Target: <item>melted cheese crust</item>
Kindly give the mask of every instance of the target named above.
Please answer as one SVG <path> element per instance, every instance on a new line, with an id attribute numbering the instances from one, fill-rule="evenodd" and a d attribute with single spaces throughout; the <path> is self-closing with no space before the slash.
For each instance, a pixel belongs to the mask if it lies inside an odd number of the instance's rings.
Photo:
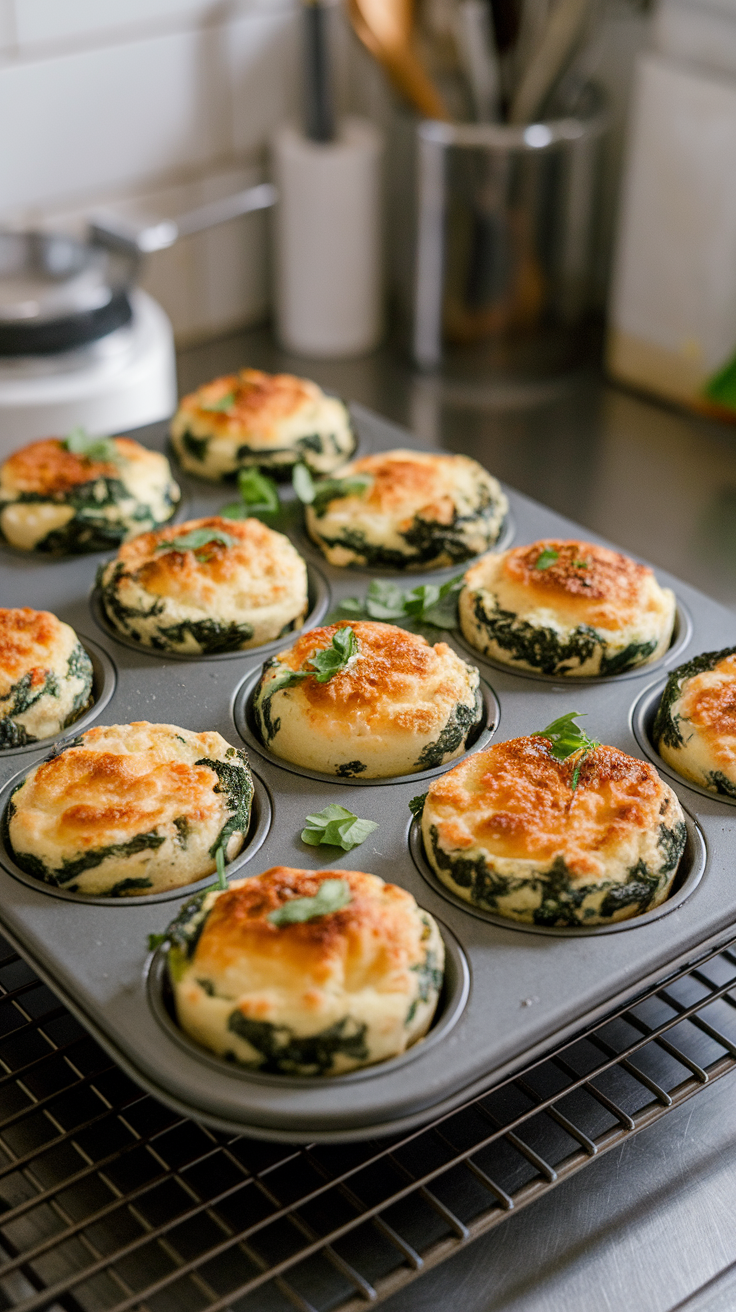
<path id="1" fill-rule="evenodd" d="M 276 1041 L 310 1038 L 334 1027 L 356 1040 L 353 1050 L 336 1051 L 327 1069 L 317 1069 L 292 1057 L 289 1073 L 330 1075 L 398 1055 L 428 1031 L 436 1007 L 444 964 L 444 946 L 434 919 L 419 908 L 410 893 L 373 875 L 339 869 L 312 871 L 277 866 L 254 878 L 232 881 L 227 891 L 208 892 L 203 900 L 204 924 L 190 959 L 176 946 L 170 953 L 170 968 L 179 1023 L 192 1038 L 219 1055 L 231 1054 L 248 1066 L 264 1065 L 264 1053 L 244 1036 L 273 1025 Z M 294 898 L 314 897 L 325 879 L 343 879 L 349 886 L 352 900 L 340 910 L 302 923 L 277 926 L 268 921 L 268 914 Z M 245 1022 L 237 1033 L 230 1024 L 232 1016 Z"/>
<path id="2" fill-rule="evenodd" d="M 100 582 L 103 605 L 112 625 L 144 645 L 176 651 L 199 653 L 209 649 L 197 635 L 197 625 L 242 626 L 227 649 L 249 648 L 277 639 L 288 624 L 300 625 L 308 610 L 306 563 L 287 538 L 255 519 L 231 520 L 215 516 L 190 521 L 152 533 L 143 534 L 121 548 L 116 558 L 103 569 Z M 236 540 L 231 545 L 214 540 L 198 550 L 187 549 L 159 550 L 160 544 L 172 542 L 197 529 L 214 529 Z"/>
<path id="3" fill-rule="evenodd" d="M 70 891 L 99 895 L 149 894 L 187 885 L 213 872 L 217 863 L 211 849 L 235 810 L 210 761 L 221 762 L 241 774 L 244 793 L 252 787 L 246 759 L 215 732 L 196 733 L 175 726 L 142 721 L 125 725 L 97 726 L 83 734 L 80 741 L 35 767 L 15 792 L 10 806 L 9 837 L 20 866 Z M 225 858 L 232 859 L 242 848 L 248 824 L 235 829 L 226 845 Z"/>
<path id="4" fill-rule="evenodd" d="M 532 736 L 510 740 L 473 755 L 430 785 L 422 817 L 422 831 L 426 855 L 440 879 L 466 900 L 482 902 L 478 882 L 469 877 L 471 865 L 497 885 L 487 903 L 501 914 L 520 921 L 538 920 L 555 879 L 561 879 L 568 923 L 598 924 L 629 917 L 664 901 L 676 873 L 677 861 L 671 864 L 677 843 L 661 831 L 677 832 L 684 847 L 684 817 L 677 797 L 651 765 L 609 746 L 600 746 L 584 759 L 575 791 L 571 786 L 577 759 L 555 760 L 548 739 Z M 635 902 L 605 911 L 604 896 L 643 875 L 657 883 L 645 909 Z M 579 907 L 574 905 L 576 892 L 583 895 Z"/>
<path id="5" fill-rule="evenodd" d="M 88 705 L 92 689 L 93 670 L 90 658 L 81 646 L 74 630 L 49 612 L 24 608 L 10 609 L 0 608 L 0 744 L 7 747 L 53 736 L 82 713 Z"/>
<path id="6" fill-rule="evenodd" d="M 713 669 L 687 678 L 681 684 L 679 697 L 671 704 L 670 715 L 682 738 L 682 743 L 675 748 L 663 740 L 658 743 L 659 754 L 682 775 L 704 787 L 736 796 L 736 654 L 731 654 L 717 663 Z M 733 792 L 723 785 L 724 780 L 733 786 Z M 721 776 L 720 788 L 713 775 Z"/>
<path id="7" fill-rule="evenodd" d="M 215 379 L 183 399 L 171 425 L 171 439 L 182 465 L 195 474 L 217 480 L 227 477 L 240 468 L 253 464 L 290 466 L 297 460 L 303 460 L 318 473 L 330 472 L 355 450 L 355 440 L 346 406 L 341 401 L 327 396 L 314 382 L 287 374 L 272 375 L 255 369 L 242 369 L 237 373 Z M 233 400 L 226 410 L 217 409 L 218 404 L 232 396 Z M 320 439 L 300 446 L 300 439 Z"/>
<path id="8" fill-rule="evenodd" d="M 567 675 L 593 675 L 606 672 L 607 663 L 615 664 L 629 648 L 649 646 L 649 654 L 633 655 L 623 668 L 649 663 L 662 657 L 670 643 L 677 609 L 673 591 L 659 587 L 652 570 L 620 553 L 583 541 L 548 539 L 495 555 L 488 555 L 467 570 L 459 602 L 460 626 L 469 643 L 502 663 Z M 578 629 L 593 629 L 591 651 L 562 655 L 554 668 L 547 667 L 555 658 L 532 659 L 518 655 L 508 644 L 508 625 L 518 632 L 522 625 L 528 636 L 527 648 L 532 644 L 535 630 L 544 644 L 547 634 L 562 648 L 575 643 Z M 537 565 L 547 552 L 557 553 L 557 559 L 547 565 Z M 505 630 L 507 642 L 498 641 Z"/>
<path id="9" fill-rule="evenodd" d="M 307 632 L 291 647 L 268 662 L 254 696 L 254 708 L 262 739 L 277 756 L 310 769 L 343 776 L 380 777 L 409 773 L 452 760 L 463 752 L 469 734 L 482 717 L 478 670 L 464 662 L 445 642 L 431 646 L 424 638 L 393 625 L 368 622 L 339 623 Z M 314 653 L 330 646 L 335 632 L 348 626 L 353 629 L 360 647 L 356 659 L 322 684 L 311 675 L 293 686 L 270 691 L 287 670 L 302 670 Z"/>
<path id="10" fill-rule="evenodd" d="M 306 507 L 307 531 L 333 565 L 371 565 L 371 548 L 399 554 L 397 563 L 408 568 L 449 565 L 484 551 L 496 542 L 508 510 L 508 502 L 497 481 L 475 461 L 463 455 L 435 455 L 400 449 L 358 459 L 336 472 L 342 480 L 357 474 L 370 474 L 373 481 L 364 494 L 333 498 L 324 514 L 316 515 L 311 505 Z M 415 536 L 422 527 L 433 526 L 432 548 L 429 553 L 405 535 Z M 366 544 L 364 553 L 350 539 L 357 533 Z"/>
<path id="11" fill-rule="evenodd" d="M 69 529 L 73 521 L 118 531 L 118 540 L 124 540 L 170 519 L 182 493 L 172 477 L 168 460 L 161 454 L 147 449 L 131 439 L 115 438 L 114 443 L 121 457 L 120 464 L 93 460 L 67 451 L 61 439 L 43 439 L 16 452 L 0 467 L 0 531 L 11 545 L 24 550 L 43 549 L 44 539 L 55 530 Z M 118 494 L 111 500 L 107 480 L 113 480 Z M 84 505 L 78 503 L 83 495 Z"/>

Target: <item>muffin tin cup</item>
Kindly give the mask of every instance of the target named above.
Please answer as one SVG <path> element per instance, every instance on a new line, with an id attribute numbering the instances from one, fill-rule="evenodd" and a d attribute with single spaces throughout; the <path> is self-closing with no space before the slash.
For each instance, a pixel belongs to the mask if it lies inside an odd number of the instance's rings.
<path id="1" fill-rule="evenodd" d="M 308 597 L 308 613 L 304 623 L 295 628 L 289 628 L 267 643 L 252 647 L 217 653 L 178 652 L 160 649 L 137 642 L 116 629 L 109 619 L 102 604 L 101 591 L 96 582 L 91 591 L 89 601 L 93 618 L 103 633 L 116 642 L 138 653 L 160 659 L 186 662 L 199 661 L 221 661 L 247 657 L 261 657 L 279 650 L 294 641 L 302 633 L 320 625 L 330 606 L 330 589 L 325 577 L 315 566 L 307 564 Z"/>
<path id="2" fill-rule="evenodd" d="M 74 736 L 88 729 L 109 703 L 114 694 L 117 676 L 115 666 L 107 652 L 99 644 L 77 630 L 77 637 L 89 656 L 93 665 L 92 704 L 79 717 L 68 724 L 57 734 L 12 748 L 0 749 L 0 760 L 32 752 L 45 752 L 54 742 Z"/>
<path id="3" fill-rule="evenodd" d="M 233 714 L 237 731 L 249 750 L 254 751 L 275 766 L 308 779 L 327 784 L 365 787 L 407 783 L 419 785 L 456 765 L 472 752 L 483 749 L 489 745 L 498 727 L 500 719 L 500 707 L 494 691 L 485 680 L 481 679 L 480 686 L 483 703 L 483 716 L 480 724 L 463 752 L 441 765 L 423 771 L 375 778 L 363 778 L 360 774 L 344 778 L 334 774 L 315 771 L 280 757 L 262 743 L 256 731 L 253 712 L 253 697 L 261 675 L 261 669 L 249 674 L 235 694 Z"/>
<path id="4" fill-rule="evenodd" d="M 27 771 L 23 771 L 14 777 L 0 792 L 0 865 L 14 878 L 28 887 L 64 901 L 108 907 L 128 907 L 161 903 L 192 896 L 213 885 L 217 875 L 213 872 L 190 884 L 156 893 L 113 897 L 72 892 L 37 879 L 25 871 L 18 863 L 10 843 L 7 815 L 8 804 L 15 789 L 22 783 Z M 241 852 L 225 865 L 225 871 L 228 881 L 251 873 L 245 868 L 262 847 L 272 823 L 272 806 L 269 792 L 262 780 L 252 771 L 254 789 L 249 829 Z"/>
<path id="5" fill-rule="evenodd" d="M 634 930 L 663 917 L 680 907 L 699 885 L 705 871 L 707 854 L 705 840 L 699 825 L 683 806 L 687 834 L 685 848 L 668 897 L 657 908 L 626 919 L 602 925 L 558 926 L 544 926 L 520 922 L 493 912 L 462 898 L 442 882 L 426 857 L 419 819 L 414 818 L 409 827 L 408 843 L 412 858 L 419 872 L 434 892 L 465 912 L 496 925 L 526 933 L 555 937 L 595 937 L 628 930 Z"/>
<path id="6" fill-rule="evenodd" d="M 226 1060 L 209 1051 L 187 1035 L 176 1021 L 173 993 L 166 969 L 166 951 L 158 948 L 151 959 L 147 975 L 149 1005 L 162 1028 L 179 1046 L 212 1069 L 246 1081 L 281 1089 L 286 1078 L 295 1088 L 318 1089 L 324 1086 L 325 1079 L 347 1085 L 402 1068 L 416 1057 L 444 1040 L 460 1018 L 468 1000 L 470 989 L 470 972 L 467 959 L 459 942 L 447 926 L 437 921 L 445 948 L 445 975 L 435 1014 L 427 1034 L 399 1055 L 384 1061 L 332 1076 L 320 1077 L 290 1076 L 266 1074 Z"/>
<path id="7" fill-rule="evenodd" d="M 147 947 L 148 934 L 163 932 L 185 902 L 213 878 L 164 893 L 115 899 L 72 894 L 37 881 L 19 870 L 3 840 L 0 844 L 0 920 L 4 932 L 134 1080 L 176 1110 L 223 1130 L 283 1141 L 336 1142 L 404 1132 L 466 1100 L 595 1021 L 730 936 L 736 915 L 732 854 L 736 839 L 736 809 L 722 798 L 700 792 L 662 768 L 690 812 L 688 857 L 675 890 L 661 908 L 612 926 L 577 928 L 526 927 L 460 901 L 411 856 L 408 802 L 455 762 L 410 776 L 362 781 L 309 772 L 278 758 L 254 740 L 246 708 L 265 657 L 295 640 L 291 633 L 263 647 L 215 657 L 175 656 L 128 642 L 102 625 L 93 644 L 111 659 L 118 676 L 107 703 L 106 723 L 151 718 L 193 730 L 217 729 L 233 744 L 242 735 L 255 765 L 255 827 L 243 852 L 227 868 L 228 877 L 257 875 L 271 866 L 365 870 L 406 889 L 440 922 L 451 962 L 444 1007 L 429 1035 L 401 1057 L 341 1076 L 307 1080 L 248 1072 L 209 1054 L 183 1035 L 166 1009 L 160 953 L 152 959 Z M 468 750 L 479 751 L 491 741 L 529 733 L 569 710 L 585 710 L 590 733 L 630 753 L 653 758 L 639 727 L 640 688 L 651 692 L 657 669 L 649 665 L 608 679 L 549 678 L 492 664 L 453 633 L 436 632 L 487 677 L 485 727 Z M 7 551 L 3 602 L 54 610 L 84 633 L 93 572 L 99 556 L 33 562 Z M 658 568 L 657 577 L 677 592 L 680 628 L 658 678 L 677 660 L 728 645 L 733 635 L 733 614 Z M 379 826 L 349 854 L 333 847 L 308 847 L 299 838 L 306 816 L 335 800 Z M 591 537 L 587 531 L 507 488 L 516 543 L 552 537 Z M 324 577 L 323 610 L 309 617 L 309 627 L 347 596 L 364 596 L 373 571 L 333 568 L 309 547 L 310 575 Z M 364 451 L 421 444 L 358 407 L 355 415 Z M 230 495 L 224 486 L 186 479 L 188 518 L 217 514 Z M 30 761 L 11 752 L 0 754 L 0 808 L 29 765 L 46 750 L 40 744 Z M 278 528 L 298 543 L 301 514 L 287 489 Z M 407 589 L 461 572 L 462 568 L 392 575 Z M 457 985 L 454 942 L 473 986 Z M 164 425 L 145 434 L 147 445 L 163 445 Z M 82 716 L 64 735 L 71 738 L 86 727 Z"/>
<path id="8" fill-rule="evenodd" d="M 632 708 L 631 717 L 633 733 L 640 748 L 662 774 L 672 781 L 711 800 L 732 808 L 736 806 L 736 799 L 707 788 L 681 774 L 668 762 L 661 757 L 653 743 L 652 734 L 653 725 L 662 695 L 666 686 L 667 680 L 663 679 L 645 689 Z"/>
<path id="9" fill-rule="evenodd" d="M 510 672 L 520 677 L 574 688 L 621 682 L 652 673 L 662 667 L 675 664 L 683 651 L 690 645 L 693 637 L 693 621 L 686 605 L 676 596 L 676 611 L 672 640 L 666 652 L 655 661 L 642 664 L 619 674 L 607 675 L 551 675 L 505 663 L 485 654 L 471 644 L 459 627 L 454 635 L 456 643 L 470 656 L 496 670 L 503 672 Z"/>

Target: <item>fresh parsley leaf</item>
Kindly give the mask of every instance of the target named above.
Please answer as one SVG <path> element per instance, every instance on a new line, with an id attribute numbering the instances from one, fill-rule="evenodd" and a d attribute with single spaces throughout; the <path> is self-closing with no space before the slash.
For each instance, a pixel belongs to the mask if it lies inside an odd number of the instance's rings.
<path id="1" fill-rule="evenodd" d="M 316 489 L 314 481 L 308 468 L 303 462 L 299 462 L 294 465 L 292 473 L 292 484 L 295 492 L 299 500 L 306 504 L 311 504 L 314 499 Z"/>
<path id="2" fill-rule="evenodd" d="M 428 794 L 426 793 L 410 799 L 408 805 L 410 810 L 415 818 L 418 819 L 422 816 L 426 799 Z"/>
<path id="3" fill-rule="evenodd" d="M 164 944 L 168 938 L 168 932 L 164 932 L 162 933 L 149 933 L 147 937 L 147 945 L 149 951 L 154 951 Z"/>
<path id="4" fill-rule="evenodd" d="M 307 661 L 307 668 L 295 671 L 284 668 L 275 677 L 268 690 L 270 696 L 283 689 L 299 683 L 312 674 L 317 682 L 323 683 L 330 680 L 340 670 L 350 666 L 359 652 L 359 645 L 354 631 L 348 626 L 336 632 L 329 647 L 317 650 Z"/>
<path id="5" fill-rule="evenodd" d="M 322 515 L 331 501 L 337 498 L 362 495 L 373 482 L 373 476 L 368 474 L 356 474 L 344 479 L 322 479 L 315 483 L 307 466 L 300 462 L 295 465 L 292 474 L 292 483 L 297 496 L 304 504 L 311 504 L 316 515 Z"/>
<path id="6" fill-rule="evenodd" d="M 558 760 L 563 761 L 576 754 L 581 753 L 575 765 L 571 782 L 571 791 L 575 791 L 578 785 L 582 765 L 590 752 L 601 746 L 600 742 L 589 737 L 575 722 L 584 713 L 570 712 L 553 721 L 543 730 L 535 732 L 535 736 L 544 737 L 550 741 L 552 755 Z"/>
<path id="7" fill-rule="evenodd" d="M 317 894 L 313 897 L 292 899 L 270 913 L 267 918 L 273 924 L 279 927 L 285 925 L 304 922 L 340 910 L 350 903 L 352 896 L 348 882 L 340 879 L 327 879 L 321 883 Z"/>
<path id="8" fill-rule="evenodd" d="M 463 575 L 458 575 L 441 585 L 422 584 L 407 592 L 391 581 L 372 580 L 363 601 L 358 598 L 348 598 L 341 602 L 337 613 L 341 616 L 372 619 L 390 622 L 408 620 L 415 625 L 430 625 L 437 628 L 452 629 L 457 627 L 457 597 L 463 585 Z"/>
<path id="9" fill-rule="evenodd" d="M 535 568 L 541 570 L 545 570 L 555 563 L 559 558 L 559 552 L 552 548 L 544 548 L 540 553 L 535 563 Z"/>
<path id="10" fill-rule="evenodd" d="M 241 500 L 226 505 L 219 513 L 226 518 L 238 519 L 245 518 L 252 514 L 272 514 L 278 512 L 280 505 L 277 487 L 272 479 L 262 474 L 257 467 L 240 470 L 238 474 L 238 487 Z"/>
<path id="11" fill-rule="evenodd" d="M 320 844 L 338 846 L 347 851 L 361 844 L 378 826 L 377 822 L 360 818 L 338 804 L 330 804 L 320 812 L 306 817 L 306 826 L 301 835 L 302 840 L 309 845 L 316 846 Z"/>
<path id="12" fill-rule="evenodd" d="M 103 461 L 107 463 L 121 464 L 125 461 L 112 438 L 90 436 L 84 428 L 78 426 L 73 429 L 64 440 L 62 444 L 69 452 L 78 455 L 91 461 Z"/>
<path id="13" fill-rule="evenodd" d="M 216 852 L 217 889 L 224 891 L 228 889 L 228 884 L 225 872 L 225 859 L 222 847 L 219 847 Z"/>
<path id="14" fill-rule="evenodd" d="M 309 659 L 308 663 L 312 668 L 316 682 L 321 683 L 327 682 L 340 670 L 348 667 L 358 655 L 359 650 L 358 641 L 354 631 L 350 626 L 339 629 L 334 635 L 330 647 L 316 651 Z"/>
<path id="15" fill-rule="evenodd" d="M 201 564 L 206 558 L 206 553 L 202 554 L 205 547 L 214 542 L 219 542 L 227 546 L 236 545 L 237 539 L 224 531 L 217 529 L 200 528 L 192 530 L 184 535 L 157 544 L 156 551 L 177 551 L 192 550 Z"/>
<path id="16" fill-rule="evenodd" d="M 199 408 L 204 411 L 209 412 L 226 412 L 232 409 L 236 400 L 236 395 L 233 390 L 217 400 L 209 403 L 202 403 Z"/>
<path id="17" fill-rule="evenodd" d="M 585 560 L 581 559 L 576 559 L 572 561 L 572 566 L 576 568 L 585 569 L 589 569 L 589 562 Z"/>

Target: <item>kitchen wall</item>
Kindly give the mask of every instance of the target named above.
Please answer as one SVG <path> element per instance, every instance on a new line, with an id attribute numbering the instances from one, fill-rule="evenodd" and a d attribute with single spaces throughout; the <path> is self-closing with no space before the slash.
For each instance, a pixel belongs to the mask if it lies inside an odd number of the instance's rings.
<path id="1" fill-rule="evenodd" d="M 276 123 L 299 109 L 298 14 L 296 0 L 0 0 L 0 223 L 81 229 L 90 210 L 101 208 L 138 219 L 173 215 L 263 179 L 268 136 Z M 180 341 L 192 340 L 262 319 L 268 306 L 266 217 L 262 214 L 236 220 L 149 258 L 144 284 L 167 308 Z M 355 78 L 347 35 L 336 14 L 334 40 L 340 101 L 354 100 Z"/>

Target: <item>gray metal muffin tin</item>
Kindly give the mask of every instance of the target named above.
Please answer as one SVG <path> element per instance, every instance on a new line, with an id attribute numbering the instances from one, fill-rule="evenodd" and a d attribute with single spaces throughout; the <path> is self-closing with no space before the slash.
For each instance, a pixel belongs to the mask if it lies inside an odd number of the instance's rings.
<path id="1" fill-rule="evenodd" d="M 448 951 L 447 980 L 434 1028 L 426 1040 L 392 1061 L 332 1079 L 296 1079 L 245 1072 L 206 1053 L 175 1028 L 167 999 L 160 955 L 147 952 L 147 935 L 164 928 L 199 884 L 175 893 L 115 900 L 86 898 L 45 887 L 17 870 L 3 839 L 0 845 L 0 918 L 4 932 L 132 1078 L 175 1109 L 222 1129 L 282 1140 L 347 1140 L 406 1130 L 466 1099 L 724 938 L 736 918 L 736 805 L 687 785 L 665 769 L 689 816 L 689 845 L 672 897 L 659 912 L 600 929 L 535 930 L 513 925 L 463 904 L 440 885 L 425 863 L 407 804 L 439 770 L 390 781 L 341 781 L 281 763 L 256 743 L 248 725 L 247 693 L 265 656 L 284 646 L 284 639 L 256 651 L 195 659 L 162 656 L 117 639 L 101 620 L 92 593 L 99 556 L 47 559 L 4 549 L 1 604 L 50 609 L 76 628 L 95 660 L 97 704 L 69 733 L 92 724 L 146 719 L 219 732 L 235 745 L 247 745 L 257 785 L 253 833 L 246 849 L 228 869 L 229 876 L 256 874 L 274 865 L 365 869 L 409 889 L 440 923 Z M 553 679 L 513 673 L 472 653 L 486 684 L 486 725 L 472 751 L 490 741 L 532 732 L 568 710 L 587 712 L 586 728 L 599 739 L 659 763 L 646 737 L 654 688 L 661 688 L 668 667 L 693 654 L 734 643 L 736 620 L 725 608 L 658 569 L 658 579 L 674 588 L 679 602 L 678 633 L 664 663 L 606 680 Z M 365 594 L 372 571 L 332 569 L 304 536 L 299 507 L 288 504 L 281 524 L 310 563 L 314 625 L 341 597 Z M 301 844 L 304 816 L 336 800 L 380 825 L 362 846 L 348 853 Z M 511 490 L 511 515 L 504 545 L 555 536 L 601 539 Z M 421 445 L 408 433 L 355 406 L 362 451 Z M 232 495 L 229 489 L 182 477 L 183 501 L 177 519 L 215 513 Z M 47 754 L 50 743 L 0 753 L 0 806 L 26 771 Z M 136 433 L 149 446 L 165 449 L 165 425 Z M 453 576 L 448 570 L 406 577 L 405 585 Z M 455 636 L 449 639 L 467 660 L 470 650 Z"/>

